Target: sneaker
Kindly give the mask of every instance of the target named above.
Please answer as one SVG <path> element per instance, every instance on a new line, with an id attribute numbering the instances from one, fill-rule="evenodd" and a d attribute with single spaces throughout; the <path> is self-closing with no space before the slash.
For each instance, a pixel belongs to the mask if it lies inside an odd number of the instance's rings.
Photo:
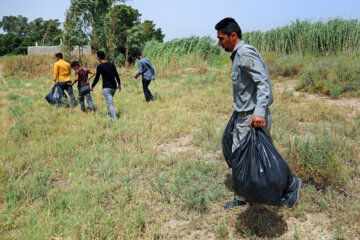
<path id="1" fill-rule="evenodd" d="M 247 204 L 247 203 L 243 201 L 238 199 L 235 197 L 233 200 L 224 204 L 224 209 L 229 209 L 233 207 L 239 206 L 243 206 Z"/>
<path id="2" fill-rule="evenodd" d="M 300 189 L 302 184 L 302 180 L 299 178 L 295 178 L 294 176 L 294 179 L 289 189 L 290 189 L 290 193 L 288 193 L 286 197 L 287 197 L 287 206 L 290 208 L 294 207 L 298 202 L 299 198 Z"/>
<path id="3" fill-rule="evenodd" d="M 91 114 L 95 114 L 95 111 L 93 110 L 91 110 Z"/>

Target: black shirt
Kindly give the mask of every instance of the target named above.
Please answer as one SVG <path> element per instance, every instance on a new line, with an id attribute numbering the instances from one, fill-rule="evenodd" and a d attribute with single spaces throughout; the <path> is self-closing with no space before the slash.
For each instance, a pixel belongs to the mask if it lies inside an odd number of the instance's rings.
<path id="1" fill-rule="evenodd" d="M 96 75 L 94 80 L 92 84 L 92 87 L 93 89 L 99 80 L 101 74 L 103 80 L 103 84 L 102 88 L 110 88 L 115 89 L 118 87 L 117 86 L 116 82 L 119 84 L 117 85 L 121 85 L 120 80 L 118 73 L 114 64 L 109 62 L 104 62 L 106 63 L 101 63 L 97 66 Z M 116 81 L 115 80 L 116 77 Z"/>

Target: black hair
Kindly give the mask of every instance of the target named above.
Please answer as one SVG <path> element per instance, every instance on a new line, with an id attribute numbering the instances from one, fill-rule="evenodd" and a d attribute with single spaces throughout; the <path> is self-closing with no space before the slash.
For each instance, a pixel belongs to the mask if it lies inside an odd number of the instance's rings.
<path id="1" fill-rule="evenodd" d="M 74 67 L 80 67 L 80 65 L 78 61 L 73 61 L 71 64 L 72 69 Z"/>
<path id="2" fill-rule="evenodd" d="M 142 56 L 142 53 L 139 51 L 135 51 L 134 55 L 135 53 L 135 56 Z"/>
<path id="3" fill-rule="evenodd" d="M 237 22 L 232 18 L 228 18 L 225 18 L 220 21 L 215 25 L 215 29 L 218 31 L 220 31 L 225 34 L 229 36 L 234 32 L 235 32 L 240 40 L 242 37 L 241 29 Z"/>
<path id="4" fill-rule="evenodd" d="M 98 51 L 97 53 L 97 57 L 101 59 L 102 60 L 104 60 L 106 57 L 104 51 Z"/>
<path id="5" fill-rule="evenodd" d="M 58 58 L 62 59 L 63 58 L 63 54 L 60 52 L 58 53 L 57 53 L 54 55 Z"/>

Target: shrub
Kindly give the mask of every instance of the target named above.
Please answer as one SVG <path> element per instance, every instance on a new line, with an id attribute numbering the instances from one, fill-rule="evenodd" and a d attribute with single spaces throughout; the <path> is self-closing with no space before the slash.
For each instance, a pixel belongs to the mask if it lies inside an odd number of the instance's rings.
<path id="1" fill-rule="evenodd" d="M 267 64 L 270 73 L 277 76 L 290 77 L 297 76 L 301 71 L 304 65 L 304 60 L 301 55 L 294 54 L 292 55 L 277 56 L 275 60 L 272 60 L 266 61 L 267 59 L 265 61 Z"/>
<path id="2" fill-rule="evenodd" d="M 300 77 L 300 82 L 297 86 L 297 90 L 303 90 L 313 92 L 317 92 L 329 95 L 335 97 L 337 97 L 344 93 L 357 94 L 357 92 L 360 88 L 360 66 L 359 59 L 354 58 L 352 59 L 345 57 L 335 57 L 331 58 L 315 58 L 308 62 L 306 64 L 304 68 Z"/>
<path id="3" fill-rule="evenodd" d="M 290 159 L 296 174 L 305 180 L 322 187 L 332 186 L 335 188 L 340 189 L 346 185 L 347 179 L 351 171 L 347 164 L 348 160 L 344 150 L 345 147 L 342 142 L 334 136 L 329 134 L 328 130 L 324 127 L 323 129 L 319 129 L 317 134 L 313 138 L 301 139 L 297 138 L 291 143 L 289 143 L 288 150 L 288 159 Z"/>

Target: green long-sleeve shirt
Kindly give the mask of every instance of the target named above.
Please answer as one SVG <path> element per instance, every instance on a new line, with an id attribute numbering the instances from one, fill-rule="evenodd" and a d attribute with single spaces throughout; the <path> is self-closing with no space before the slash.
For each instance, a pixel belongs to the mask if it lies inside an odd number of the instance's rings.
<path id="1" fill-rule="evenodd" d="M 234 49 L 231 56 L 232 64 L 232 72 L 230 76 L 232 80 L 234 100 L 232 106 L 236 112 L 245 112 L 254 110 L 253 116 L 254 115 L 265 117 L 267 107 L 271 105 L 273 101 L 273 96 L 269 73 L 265 63 L 257 49 L 252 46 L 247 44 L 243 41 L 240 41 Z"/>

